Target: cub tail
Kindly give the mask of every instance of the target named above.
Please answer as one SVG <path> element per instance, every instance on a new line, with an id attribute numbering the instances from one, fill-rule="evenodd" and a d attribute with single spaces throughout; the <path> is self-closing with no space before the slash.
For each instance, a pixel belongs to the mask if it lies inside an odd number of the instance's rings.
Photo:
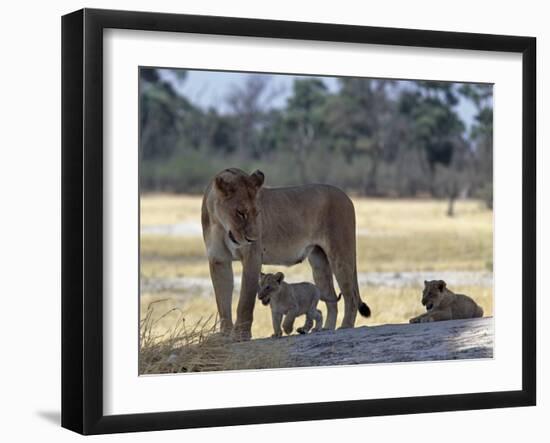
<path id="1" fill-rule="evenodd" d="M 336 298 L 336 296 L 334 297 L 325 295 L 321 295 L 321 300 L 325 302 L 325 303 L 336 304 L 342 297 L 342 293 L 340 293 Z"/>

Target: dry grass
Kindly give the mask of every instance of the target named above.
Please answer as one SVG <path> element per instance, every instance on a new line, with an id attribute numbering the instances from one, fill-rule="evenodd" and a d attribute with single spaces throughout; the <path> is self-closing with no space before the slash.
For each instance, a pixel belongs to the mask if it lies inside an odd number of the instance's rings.
<path id="1" fill-rule="evenodd" d="M 479 201 L 459 201 L 456 206 L 457 217 L 450 218 L 445 215 L 445 203 L 438 201 L 355 199 L 358 232 L 357 247 L 359 272 L 451 270 L 455 271 L 490 270 L 492 265 L 492 211 L 487 211 Z M 204 245 L 201 237 L 183 237 L 141 234 L 141 276 L 145 278 L 178 276 L 209 277 Z M 142 198 L 142 220 L 154 221 L 164 225 L 185 220 L 200 223 L 200 197 L 168 197 L 148 196 Z M 306 263 L 288 270 L 296 276 L 310 276 Z M 234 263 L 235 273 L 240 272 L 240 263 Z M 177 210 L 177 202 L 181 202 L 181 208 Z"/>
<path id="2" fill-rule="evenodd" d="M 452 218 L 446 217 L 447 202 L 442 200 L 424 199 L 407 200 L 403 199 L 398 200 L 354 198 L 358 229 L 365 228 L 373 235 L 408 235 L 412 233 L 424 234 L 453 232 L 462 233 L 469 231 L 492 235 L 492 212 L 486 209 L 483 202 L 476 200 L 459 200 L 456 205 L 456 215 Z"/>
<path id="3" fill-rule="evenodd" d="M 205 320 L 199 319 L 189 330 L 182 312 L 178 307 L 173 307 L 159 315 L 155 309 L 155 305 L 161 304 L 166 301 L 161 299 L 150 303 L 142 317 L 140 328 L 140 353 L 139 370 L 140 374 L 161 373 L 170 373 L 211 371 L 224 369 L 224 363 L 230 356 L 222 340 L 208 339 L 215 334 L 217 327 L 215 317 L 210 316 Z M 170 324 L 167 328 L 162 326 L 168 320 Z M 182 353 L 177 350 L 184 350 Z"/>
<path id="4" fill-rule="evenodd" d="M 446 202 L 430 200 L 384 200 L 355 198 L 358 235 L 358 272 L 490 271 L 492 267 L 492 214 L 479 201 L 459 201 L 456 205 L 456 217 L 450 218 L 445 215 Z M 150 373 L 219 370 L 284 366 L 285 349 L 274 349 L 269 361 L 265 361 L 265 356 L 238 355 L 228 351 L 226 343 L 214 334 L 216 327 L 216 305 L 212 291 L 187 289 L 142 293 L 141 302 L 142 331 L 140 373 Z M 141 279 L 202 278 L 209 282 L 209 271 L 201 236 L 170 236 L 142 234 L 141 239 Z M 372 309 L 373 315 L 370 319 L 358 318 L 357 326 L 405 322 L 424 311 L 420 301 L 422 287 L 409 286 L 398 288 L 386 286 L 363 286 L 360 293 Z M 201 197 L 154 195 L 141 198 L 141 221 L 143 226 L 185 223 L 200 223 Z M 483 308 L 486 315 L 492 315 L 493 309 L 492 287 L 476 286 L 457 286 L 450 289 L 472 296 Z M 253 338 L 267 337 L 272 334 L 270 309 L 258 304 L 254 310 Z M 307 263 L 283 269 L 289 281 L 312 281 L 311 271 Z M 241 275 L 241 263 L 235 262 L 233 266 L 235 275 Z M 281 270 L 276 266 L 264 266 L 267 272 Z M 327 307 L 322 303 L 319 307 L 325 316 Z M 342 320 L 343 310 L 340 306 L 338 323 Z M 297 327 L 304 320 L 298 318 Z M 237 303 L 235 290 L 234 311 Z"/>
<path id="5" fill-rule="evenodd" d="M 190 221 L 200 221 L 200 211 L 202 198 L 196 196 L 161 194 L 149 194 L 145 196 L 141 196 L 140 203 L 140 222 L 142 226 L 161 225 L 172 224 Z"/>
<path id="6" fill-rule="evenodd" d="M 398 289 L 380 286 L 364 286 L 360 288 L 363 299 L 368 303 L 372 311 L 372 316 L 368 319 L 358 316 L 356 326 L 385 324 L 392 323 L 407 323 L 409 319 L 422 313 L 426 309 L 420 304 L 422 287 L 406 287 Z M 174 296 L 170 293 L 142 294 L 142 317 L 148 314 L 146 306 L 153 302 L 159 302 L 157 315 L 153 328 L 158 331 L 157 335 L 170 330 L 177 321 L 180 315 L 184 316 L 188 324 L 196 324 L 202 322 L 202 318 L 213 318 L 217 312 L 214 297 L 188 294 L 181 296 Z M 254 312 L 254 320 L 252 330 L 252 334 L 254 338 L 270 337 L 273 332 L 270 308 L 257 303 Z M 482 288 L 474 286 L 459 286 L 451 288 L 454 292 L 468 294 L 477 301 L 483 308 L 486 316 L 493 315 L 492 288 Z M 338 316 L 338 325 L 343 317 L 343 301 L 341 301 Z M 326 319 L 326 305 L 321 302 L 319 308 Z M 306 320 L 304 316 L 297 318 L 295 326 L 299 326 Z M 233 314 L 235 319 L 236 312 L 237 298 L 233 304 Z M 160 316 L 172 310 L 171 314 Z"/>
<path id="7" fill-rule="evenodd" d="M 140 327 L 140 348 L 139 371 L 140 375 L 170 373 L 201 372 L 284 367 L 288 365 L 286 348 L 288 343 L 280 342 L 270 347 L 269 352 L 239 352 L 237 344 L 230 343 L 228 339 L 217 332 L 219 326 L 215 314 L 210 315 L 193 322 L 187 321 L 181 309 L 175 306 L 166 311 L 158 307 L 169 300 L 159 299 L 148 304 L 146 309 L 142 316 Z"/>

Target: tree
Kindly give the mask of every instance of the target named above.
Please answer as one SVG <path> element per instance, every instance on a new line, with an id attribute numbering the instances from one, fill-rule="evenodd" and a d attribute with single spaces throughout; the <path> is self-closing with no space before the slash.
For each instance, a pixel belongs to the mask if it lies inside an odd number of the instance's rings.
<path id="1" fill-rule="evenodd" d="M 227 96 L 226 99 L 227 104 L 235 121 L 235 125 L 237 132 L 237 140 L 238 150 L 242 157 L 246 157 L 251 153 L 253 157 L 258 157 L 261 149 L 259 142 L 259 135 L 265 113 L 274 97 L 274 93 L 269 93 L 269 87 L 270 77 L 265 75 L 249 75 L 241 86 L 235 86 Z"/>
<path id="2" fill-rule="evenodd" d="M 307 183 L 309 179 L 308 169 L 307 164 L 310 153 L 315 143 L 319 140 L 320 134 L 323 128 L 323 117 L 324 105 L 327 99 L 328 90 L 326 86 L 322 80 L 315 78 L 309 79 L 295 79 L 293 86 L 293 95 L 288 99 L 285 118 L 284 117 L 285 128 L 288 133 L 289 144 L 295 155 L 302 183 Z"/>
<path id="3" fill-rule="evenodd" d="M 395 154 L 398 145 L 395 141 L 393 135 L 396 106 L 395 102 L 390 96 L 390 91 L 396 83 L 388 80 L 356 78 L 340 78 L 340 93 L 333 97 L 328 106 L 328 121 L 337 149 L 344 153 L 349 162 L 356 161 L 360 156 L 364 156 L 368 159 L 365 169 L 363 183 L 363 193 L 370 195 L 375 195 L 379 194 L 378 183 L 378 169 L 383 160 Z"/>
<path id="4" fill-rule="evenodd" d="M 401 97 L 400 110 L 410 121 L 411 139 L 413 147 L 423 152 L 427 163 L 426 173 L 429 175 L 430 191 L 433 196 L 443 192 L 449 200 L 447 215 L 454 216 L 454 203 L 459 194 L 468 186 L 467 180 L 469 176 L 466 172 L 468 168 L 468 153 L 469 147 L 463 136 L 465 126 L 454 108 L 459 101 L 455 83 L 419 81 L 415 83 L 414 89 L 403 93 Z"/>
<path id="5" fill-rule="evenodd" d="M 469 136 L 473 144 L 475 173 L 476 179 L 477 195 L 485 201 L 487 207 L 492 209 L 493 203 L 493 107 L 492 99 L 493 95 L 492 85 L 484 84 L 465 84 L 460 87 L 460 92 L 463 96 L 472 101 L 477 111 L 475 118 L 475 122 L 472 126 Z"/>
<path id="6" fill-rule="evenodd" d="M 154 68 L 140 68 L 140 75 L 139 117 L 140 125 L 140 153 L 142 159 L 166 158 L 173 154 L 179 140 L 182 124 L 188 120 L 187 114 L 193 113 L 194 108 L 189 101 L 177 93 L 170 82 L 162 78 L 159 70 Z M 183 79 L 185 70 L 178 75 Z"/>
<path id="7" fill-rule="evenodd" d="M 270 75 L 248 75 L 225 96 L 225 107 L 204 108 L 195 104 L 182 87 L 187 80 L 187 71 L 144 68 L 140 70 L 139 120 L 141 190 L 200 192 L 219 169 L 232 165 L 248 169 L 259 167 L 267 169 L 272 184 L 308 183 L 314 181 L 333 183 L 349 191 L 382 196 L 408 196 L 429 195 L 448 198 L 448 214 L 453 215 L 455 199 L 468 192 L 483 198 L 489 207 L 492 203 L 492 86 L 425 81 L 400 82 L 381 79 L 341 78 L 334 89 L 321 77 L 296 77 L 292 79 L 292 88 L 286 102 L 273 106 L 273 100 L 282 91 L 272 86 Z M 460 101 L 471 100 L 477 111 L 474 123 L 467 133 L 457 110 Z"/>

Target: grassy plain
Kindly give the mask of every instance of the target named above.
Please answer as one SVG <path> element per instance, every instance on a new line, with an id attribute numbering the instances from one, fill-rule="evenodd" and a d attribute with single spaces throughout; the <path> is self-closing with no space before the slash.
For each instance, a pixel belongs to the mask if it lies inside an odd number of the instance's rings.
<path id="1" fill-rule="evenodd" d="M 419 274 L 448 271 L 492 272 L 492 212 L 486 209 L 482 202 L 474 200 L 459 201 L 456 205 L 456 217 L 446 217 L 446 202 L 434 200 L 389 200 L 354 198 L 357 222 L 358 242 L 358 274 L 375 272 L 396 273 L 411 272 Z M 188 326 L 216 316 L 216 305 L 210 283 L 204 246 L 201 236 L 196 232 L 200 223 L 201 198 L 196 196 L 168 195 L 147 195 L 141 197 L 141 282 L 174 280 L 200 282 L 200 286 L 175 289 L 168 284 L 158 290 L 142 289 L 141 300 L 142 319 L 150 312 L 153 337 L 165 337 L 183 318 Z M 383 284 L 363 284 L 359 289 L 374 313 L 370 319 L 359 318 L 358 325 L 369 325 L 407 322 L 409 318 L 423 311 L 420 301 L 422 287 L 418 284 L 397 287 Z M 470 295 L 484 308 L 486 315 L 492 315 L 493 307 L 492 287 L 471 281 L 450 289 Z M 253 334 L 255 338 L 268 336 L 272 333 L 269 309 L 257 303 L 254 314 Z M 312 281 L 310 267 L 306 262 L 290 268 L 282 268 L 290 282 Z M 170 235 L 161 233 L 147 234 L 149 227 L 180 224 L 197 228 L 181 235 Z M 235 276 L 240 276 L 240 262 L 233 265 Z M 281 270 L 281 267 L 265 266 L 266 271 Z M 153 301 L 155 309 L 151 312 L 147 309 Z M 235 289 L 234 311 L 238 295 Z M 319 306 L 326 315 L 325 305 Z"/>

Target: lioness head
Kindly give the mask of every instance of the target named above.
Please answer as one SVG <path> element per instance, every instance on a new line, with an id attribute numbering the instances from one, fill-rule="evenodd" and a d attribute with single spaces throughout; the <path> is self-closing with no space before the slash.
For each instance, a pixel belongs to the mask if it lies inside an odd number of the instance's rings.
<path id="1" fill-rule="evenodd" d="M 432 281 L 424 281 L 425 286 L 423 291 L 422 302 L 428 311 L 438 307 L 442 300 L 444 296 L 444 292 L 446 288 L 446 283 L 442 280 L 434 280 Z"/>
<path id="2" fill-rule="evenodd" d="M 235 246 L 240 247 L 255 242 L 260 235 L 259 222 L 259 210 L 257 198 L 264 181 L 264 174 L 258 170 L 249 175 L 238 169 L 231 168 L 221 172 L 214 178 L 214 187 L 218 197 L 215 202 L 215 211 L 224 228 L 229 239 Z"/>
<path id="3" fill-rule="evenodd" d="M 284 273 L 279 272 L 275 274 L 260 274 L 260 286 L 258 296 L 263 305 L 268 305 L 272 297 L 277 295 L 281 289 L 281 284 L 284 279 Z"/>

